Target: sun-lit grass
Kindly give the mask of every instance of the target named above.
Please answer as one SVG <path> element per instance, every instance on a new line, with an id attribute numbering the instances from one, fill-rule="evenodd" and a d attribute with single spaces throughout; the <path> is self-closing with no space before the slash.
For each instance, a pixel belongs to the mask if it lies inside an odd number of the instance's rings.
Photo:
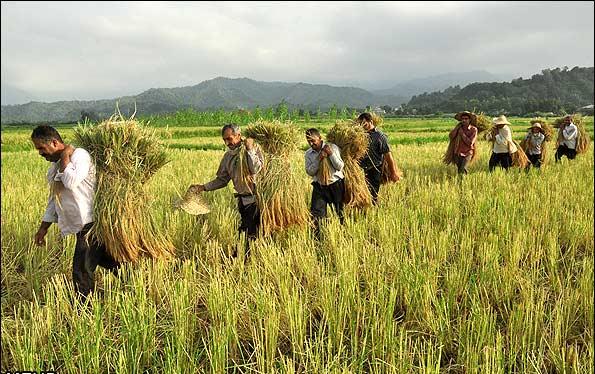
<path id="1" fill-rule="evenodd" d="M 231 187 L 203 195 L 212 210 L 208 215 L 196 217 L 171 209 L 171 201 L 191 184 L 205 182 L 213 178 L 224 150 L 217 134 L 200 139 L 187 137 L 175 139 L 179 143 L 220 145 L 220 150 L 197 151 L 169 148 L 170 161 L 148 182 L 149 210 L 176 247 L 176 259 L 169 262 L 144 261 L 124 268 L 117 278 L 98 269 L 98 292 L 87 307 L 74 300 L 70 277 L 75 239 L 59 240 L 56 227 L 51 227 L 46 247 L 38 248 L 31 244 L 47 201 L 48 190 L 43 178 L 49 164 L 27 145 L 28 132 L 3 132 L 2 139 L 24 147 L 20 151 L 2 152 L 2 305 L 2 370 L 56 370 L 61 373 L 130 372 L 370 372 L 374 373 L 443 372 L 480 373 L 541 372 L 593 373 L 594 347 L 593 265 L 594 179 L 593 149 L 571 162 L 553 163 L 553 153 L 543 170 L 488 173 L 489 143 L 480 141 L 480 155 L 466 178 L 457 178 L 455 169 L 439 162 L 447 146 L 446 139 L 421 144 L 400 144 L 394 140 L 425 136 L 422 121 L 398 125 L 418 132 L 388 131 L 395 159 L 405 175 L 400 183 L 381 187 L 378 206 L 363 213 L 348 210 L 344 227 L 333 216 L 322 229 L 323 241 L 315 242 L 307 228 L 293 229 L 255 241 L 249 261 L 232 260 L 230 255 L 240 243 L 236 232 L 239 218 Z M 302 173 L 304 195 L 312 189 L 303 168 L 303 151 L 293 155 L 292 161 Z M 455 121 L 435 121 L 447 131 Z M 512 126 L 517 139 L 525 124 Z M 593 131 L 593 119 L 589 116 L 588 129 Z"/>

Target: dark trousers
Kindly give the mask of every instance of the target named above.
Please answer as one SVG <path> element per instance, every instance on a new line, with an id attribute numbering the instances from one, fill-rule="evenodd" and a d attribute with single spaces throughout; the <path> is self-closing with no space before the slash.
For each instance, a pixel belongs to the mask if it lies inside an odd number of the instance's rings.
<path id="1" fill-rule="evenodd" d="M 508 153 L 495 153 L 493 151 L 489 161 L 489 171 L 492 172 L 495 168 L 495 167 L 499 165 L 500 166 L 506 170 L 507 169 L 512 165 L 512 158 L 510 154 Z"/>
<path id="2" fill-rule="evenodd" d="M 382 179 L 382 166 L 373 167 L 364 171 L 367 185 L 372 197 L 373 206 L 377 204 L 377 199 Z"/>
<path id="3" fill-rule="evenodd" d="M 572 149 L 567 147 L 566 145 L 560 144 L 555 154 L 555 161 L 558 162 L 561 160 L 562 156 L 566 155 L 568 159 L 571 160 L 575 159 L 576 155 L 576 149 Z"/>
<path id="4" fill-rule="evenodd" d="M 239 233 L 245 232 L 247 241 L 246 239 L 245 253 L 246 257 L 249 255 L 250 247 L 250 242 L 254 240 L 257 237 L 261 219 L 259 210 L 258 206 L 256 202 L 250 204 L 244 205 L 242 201 L 241 197 L 238 197 L 238 209 L 240 214 L 241 220 L 239 229 Z"/>
<path id="5" fill-rule="evenodd" d="M 98 265 L 109 270 L 115 274 L 120 264 L 109 255 L 104 244 L 99 242 L 93 237 L 85 238 L 94 223 L 89 223 L 83 227 L 81 231 L 76 234 L 76 242 L 73 260 L 73 277 L 74 287 L 77 293 L 85 297 L 94 290 L 95 285 L 94 278 L 94 273 Z"/>
<path id="6" fill-rule="evenodd" d="M 528 158 L 531 163 L 532 164 L 528 166 L 529 169 L 531 166 L 538 168 L 540 168 L 541 164 L 541 154 L 537 154 L 531 155 L 527 154 Z"/>
<path id="7" fill-rule="evenodd" d="M 467 156 L 455 155 L 455 159 L 457 167 L 458 174 L 468 174 L 468 168 L 467 168 L 472 158 L 472 153 Z"/>
<path id="8" fill-rule="evenodd" d="M 317 182 L 312 183 L 313 187 L 310 211 L 313 217 L 315 226 L 315 233 L 318 238 L 319 236 L 319 220 L 327 216 L 327 205 L 331 205 L 337 214 L 342 225 L 344 221 L 343 210 L 344 204 L 345 184 L 344 180 L 341 179 L 329 185 L 322 185 Z"/>

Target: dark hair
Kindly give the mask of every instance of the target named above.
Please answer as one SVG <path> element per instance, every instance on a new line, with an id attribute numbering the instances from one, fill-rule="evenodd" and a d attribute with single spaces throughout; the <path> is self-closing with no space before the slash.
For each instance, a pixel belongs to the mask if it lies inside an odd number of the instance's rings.
<path id="1" fill-rule="evenodd" d="M 305 133 L 307 137 L 318 136 L 316 137 L 321 137 L 319 130 L 315 128 L 311 128 L 307 130 L 306 131 Z"/>
<path id="2" fill-rule="evenodd" d="M 221 134 L 223 138 L 225 132 L 227 129 L 231 129 L 234 135 L 240 133 L 240 126 L 234 123 L 228 123 L 230 124 L 226 124 L 222 127 Z"/>
<path id="3" fill-rule="evenodd" d="M 358 116 L 358 121 L 361 122 L 365 120 L 365 121 L 369 121 L 372 122 L 373 120 L 372 116 L 370 113 L 366 112 L 362 113 Z"/>
<path id="4" fill-rule="evenodd" d="M 48 125 L 41 125 L 36 127 L 33 131 L 31 135 L 31 139 L 37 139 L 47 143 L 54 139 L 59 141 L 60 143 L 64 143 L 60 135 L 56 129 Z"/>

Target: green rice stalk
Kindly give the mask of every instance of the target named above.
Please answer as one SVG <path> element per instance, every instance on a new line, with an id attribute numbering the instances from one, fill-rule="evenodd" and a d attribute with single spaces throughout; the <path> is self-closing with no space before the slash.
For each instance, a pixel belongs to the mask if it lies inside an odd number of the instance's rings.
<path id="1" fill-rule="evenodd" d="M 174 248 L 168 237 L 159 231 L 154 217 L 146 211 L 150 199 L 145 190 L 145 184 L 167 161 L 164 147 L 154 132 L 132 118 L 126 119 L 120 114 L 93 126 L 80 125 L 74 130 L 75 143 L 87 150 L 91 154 L 96 166 L 97 182 L 94 205 L 94 226 L 90 233 L 104 243 L 110 255 L 119 262 L 134 262 L 141 256 L 156 258 L 168 258 L 173 254 Z"/>

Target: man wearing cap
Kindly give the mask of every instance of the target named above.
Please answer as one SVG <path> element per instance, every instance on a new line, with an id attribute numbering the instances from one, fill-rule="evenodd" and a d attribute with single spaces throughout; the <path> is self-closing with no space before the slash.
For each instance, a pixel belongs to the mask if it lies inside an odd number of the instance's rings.
<path id="1" fill-rule="evenodd" d="M 76 234 L 76 241 L 73 259 L 72 276 L 75 290 L 80 297 L 85 298 L 95 289 L 94 273 L 98 265 L 115 273 L 120 264 L 109 255 L 105 246 L 96 239 L 87 235 L 93 226 L 93 212 L 96 183 L 96 170 L 91 155 L 83 148 L 76 148 L 69 144 L 65 144 L 57 130 L 50 126 L 42 125 L 35 128 L 31 135 L 31 139 L 36 149 L 42 157 L 51 162 L 47 175 L 47 180 L 51 187 L 51 191 L 46 210 L 39 228 L 34 238 L 35 244 L 41 246 L 45 244 L 45 237 L 51 224 L 56 222 L 62 235 Z"/>
<path id="2" fill-rule="evenodd" d="M 456 146 L 454 158 L 457 166 L 458 174 L 468 174 L 468 170 L 467 168 L 476 154 L 476 142 L 478 131 L 476 125 L 476 115 L 467 111 L 457 113 L 454 118 L 460 122 L 457 125 L 449 134 L 450 141 L 455 141 Z"/>
<path id="3" fill-rule="evenodd" d="M 369 142 L 366 155 L 360 161 L 360 166 L 364 171 L 367 184 L 372 197 L 373 204 L 376 205 L 379 191 L 382 180 L 382 166 L 385 159 L 391 174 L 388 179 L 392 181 L 398 181 L 400 177 L 388 143 L 388 138 L 382 131 L 378 130 L 374 124 L 373 118 L 370 113 L 365 112 L 359 115 L 357 120 L 369 136 Z"/>
<path id="4" fill-rule="evenodd" d="M 512 158 L 511 154 L 516 152 L 517 148 L 513 141 L 510 126 L 509 128 L 510 123 L 504 115 L 492 119 L 494 128 L 493 127 L 491 134 L 491 140 L 493 144 L 492 154 L 489 161 L 489 171 L 492 172 L 496 166 L 500 166 L 506 170 L 512 166 Z"/>
<path id="5" fill-rule="evenodd" d="M 537 168 L 540 168 L 541 164 L 542 150 L 542 146 L 545 139 L 545 135 L 543 133 L 542 125 L 538 122 L 533 123 L 525 137 L 525 141 L 527 145 L 525 151 L 532 165 Z"/>
<path id="6" fill-rule="evenodd" d="M 264 162 L 264 158 L 260 148 L 255 145 L 254 140 L 250 138 L 244 139 L 241 136 L 240 127 L 236 124 L 225 124 L 222 129 L 222 137 L 224 142 L 228 148 L 223 157 L 217 170 L 215 179 L 205 184 L 190 185 L 189 191 L 196 193 L 204 191 L 213 191 L 227 186 L 230 180 L 233 182 L 234 187 L 238 201 L 238 208 L 241 218 L 241 223 L 239 229 L 240 233 L 245 232 L 248 240 L 246 242 L 246 257 L 249 253 L 249 242 L 256 238 L 260 224 L 260 212 L 256 200 L 256 188 L 255 177 L 262 169 Z M 249 178 L 243 175 L 241 162 L 239 162 L 239 152 L 242 152 L 244 147 L 246 152 Z"/>
<path id="7" fill-rule="evenodd" d="M 577 144 L 578 130 L 577 126 L 572 122 L 572 115 L 568 115 L 564 117 L 564 123 L 559 127 L 558 137 L 557 141 L 558 147 L 555 154 L 555 161 L 559 162 L 564 154 L 570 160 L 575 159 L 577 153 L 576 148 Z"/>

